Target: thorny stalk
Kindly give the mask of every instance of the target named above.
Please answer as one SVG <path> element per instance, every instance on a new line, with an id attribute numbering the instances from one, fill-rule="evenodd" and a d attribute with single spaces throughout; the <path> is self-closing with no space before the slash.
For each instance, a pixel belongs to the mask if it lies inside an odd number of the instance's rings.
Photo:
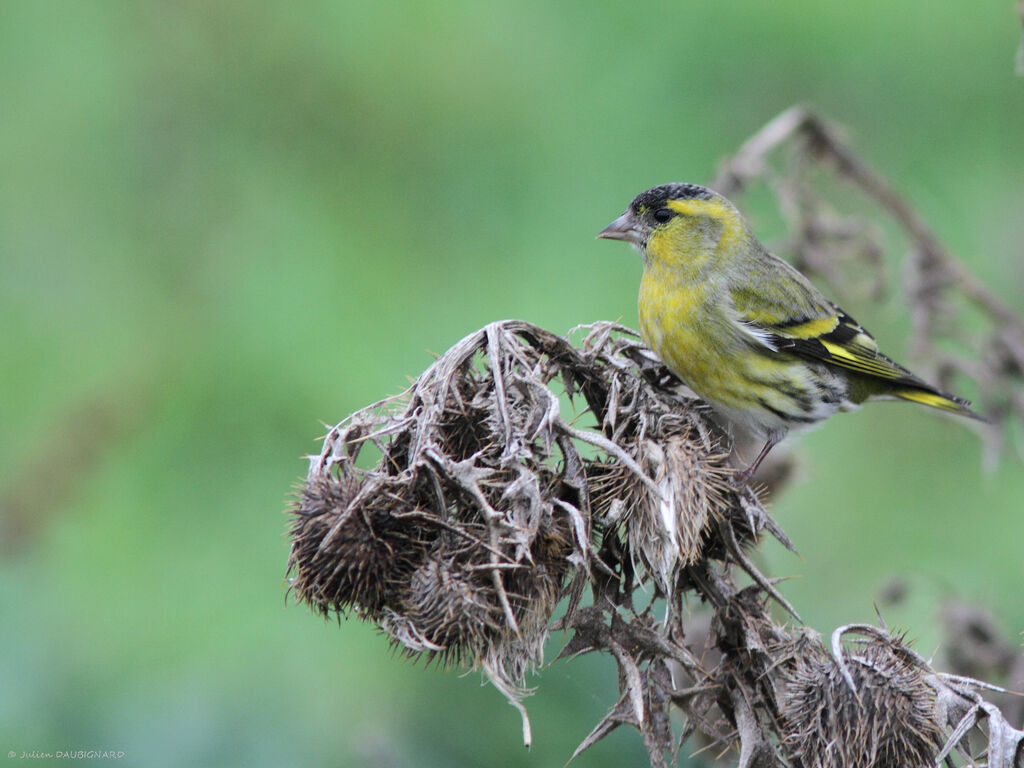
<path id="1" fill-rule="evenodd" d="M 524 699 L 526 674 L 542 663 L 545 642 L 552 628 L 572 633 L 559 657 L 606 651 L 619 670 L 620 698 L 580 745 L 577 755 L 623 724 L 640 731 L 652 766 L 671 766 L 685 742 L 744 768 L 975 765 L 983 758 L 991 768 L 1024 768 L 1024 736 L 984 694 L 1001 690 L 969 677 L 940 673 L 884 626 L 850 625 L 836 629 L 828 646 L 808 628 L 747 554 L 765 534 L 793 547 L 761 502 L 757 488 L 734 486 L 727 442 L 707 411 L 627 328 L 607 322 L 583 326 L 578 344 L 520 320 L 491 323 L 442 354 L 406 392 L 357 412 L 330 430 L 292 509 L 291 590 L 324 616 L 353 614 L 376 625 L 406 654 L 480 669 L 522 714 L 524 742 L 531 741 Z M 790 247 L 811 269 L 833 270 L 835 254 L 849 248 L 859 227 L 827 210 L 803 174 L 821 159 L 893 214 L 912 242 L 918 348 L 944 363 L 939 347 L 954 298 L 976 305 L 991 321 L 978 359 L 955 369 L 973 372 L 1001 419 L 1024 413 L 1018 382 L 1024 366 L 1024 331 L 1015 316 L 957 266 L 915 213 L 838 139 L 835 130 L 804 110 L 789 110 L 763 129 L 726 165 L 717 188 L 732 195 L 764 177 L 794 225 Z M 795 141 L 789 166 L 771 170 L 767 157 Z M 773 599 L 798 622 L 780 625 L 766 608 Z M 877 245 L 853 244 L 868 264 L 877 260 Z M 683 726 L 676 732 L 669 714 L 682 712 Z"/>

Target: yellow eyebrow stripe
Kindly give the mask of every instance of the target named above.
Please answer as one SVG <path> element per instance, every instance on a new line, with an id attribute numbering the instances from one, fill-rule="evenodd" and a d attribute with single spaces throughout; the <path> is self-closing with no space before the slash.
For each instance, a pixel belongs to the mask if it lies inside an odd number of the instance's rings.
<path id="1" fill-rule="evenodd" d="M 722 219 L 730 215 L 729 209 L 719 201 L 711 200 L 688 199 L 684 200 L 668 200 L 665 205 L 672 210 L 680 214 L 688 216 L 707 216 Z"/>

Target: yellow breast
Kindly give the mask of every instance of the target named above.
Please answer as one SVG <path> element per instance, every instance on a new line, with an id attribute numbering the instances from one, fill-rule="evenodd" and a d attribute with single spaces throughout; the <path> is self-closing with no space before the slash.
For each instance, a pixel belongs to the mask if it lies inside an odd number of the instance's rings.
<path id="1" fill-rule="evenodd" d="M 730 406 L 740 406 L 750 398 L 738 367 L 745 364 L 742 341 L 737 338 L 735 329 L 716 294 L 715 286 L 703 281 L 695 282 L 683 280 L 671 271 L 654 263 L 646 265 L 641 284 L 638 305 L 641 337 L 673 372 L 682 378 L 688 386 L 704 399 Z"/>

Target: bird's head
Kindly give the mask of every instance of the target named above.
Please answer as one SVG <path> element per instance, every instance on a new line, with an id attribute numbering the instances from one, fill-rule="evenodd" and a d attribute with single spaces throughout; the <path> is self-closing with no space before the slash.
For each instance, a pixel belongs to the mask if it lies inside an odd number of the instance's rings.
<path id="1" fill-rule="evenodd" d="M 746 227 L 740 214 L 729 200 L 708 188 L 693 184 L 677 183 L 658 186 L 648 190 L 635 197 L 625 212 L 598 234 L 598 238 L 621 240 L 633 244 L 645 258 L 645 262 L 655 261 L 674 266 L 703 260 L 720 246 L 745 235 Z"/>

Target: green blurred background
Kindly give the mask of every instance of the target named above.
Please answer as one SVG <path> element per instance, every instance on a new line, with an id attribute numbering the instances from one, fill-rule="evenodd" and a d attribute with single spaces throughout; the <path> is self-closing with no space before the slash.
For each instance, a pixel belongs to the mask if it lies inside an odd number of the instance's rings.
<path id="1" fill-rule="evenodd" d="M 517 316 L 558 331 L 603 318 L 634 324 L 640 262 L 626 247 L 592 239 L 639 191 L 663 181 L 710 181 L 719 160 L 779 110 L 802 101 L 848 127 L 852 143 L 919 209 L 949 247 L 1009 304 L 1024 312 L 1024 81 L 1012 75 L 1020 24 L 1010 0 L 808 3 L 802 0 L 613 4 L 448 0 L 430 3 L 11 2 L 0 5 L 0 329 L 0 498 L 3 502 L 0 610 L 0 752 L 112 749 L 130 765 L 560 766 L 615 699 L 615 670 L 607 657 L 557 663 L 532 680 L 535 747 L 521 748 L 518 716 L 476 673 L 463 676 L 394 658 L 382 636 L 354 620 L 328 624 L 285 599 L 285 505 L 323 426 L 403 386 L 447 346 L 488 321 Z M 1012 456 L 986 475 L 979 442 L 963 426 L 916 408 L 882 405 L 831 422 L 798 444 L 803 479 L 773 505 L 803 558 L 770 547 L 761 562 L 778 574 L 795 575 L 782 590 L 818 630 L 873 617 L 872 599 L 893 574 L 909 578 L 912 597 L 888 617 L 935 650 L 935 601 L 950 594 L 991 605 L 1012 639 L 1024 626 L 1021 600 L 1024 472 Z M 896 292 L 888 303 L 849 308 L 904 359 L 907 320 Z M 646 765 L 639 736 L 621 731 L 582 757 L 579 766 Z M 902 252 L 886 254 L 894 273 Z"/>

